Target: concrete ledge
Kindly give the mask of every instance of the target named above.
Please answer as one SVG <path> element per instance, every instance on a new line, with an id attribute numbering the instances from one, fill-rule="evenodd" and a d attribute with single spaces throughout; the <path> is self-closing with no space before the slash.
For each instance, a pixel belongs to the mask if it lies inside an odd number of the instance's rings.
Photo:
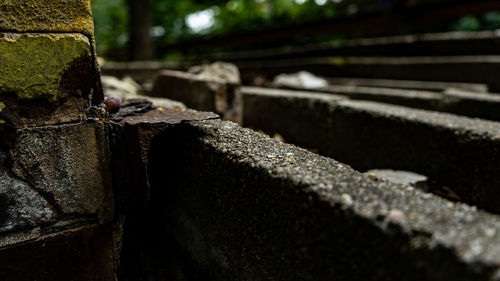
<path id="1" fill-rule="evenodd" d="M 332 142 L 322 149 L 325 153 L 362 171 L 374 168 L 387 168 L 413 171 L 426 175 L 439 186 L 445 186 L 452 189 L 460 199 L 496 213 L 500 212 L 498 205 L 500 196 L 497 190 L 500 172 L 500 123 L 462 117 L 454 115 L 413 109 L 370 102 L 348 101 L 340 101 L 331 116 L 332 124 L 330 135 Z"/>
<path id="2" fill-rule="evenodd" d="M 422 81 L 403 80 L 381 79 L 352 78 L 343 78 L 333 77 L 331 78 L 326 78 L 328 82 L 332 84 L 356 86 L 391 88 L 414 90 L 442 91 L 453 88 L 480 93 L 488 92 L 488 88 L 487 85 L 476 83 L 464 83 L 444 82 Z"/>
<path id="3" fill-rule="evenodd" d="M 378 168 L 405 170 L 413 171 L 426 175 L 439 186 L 448 186 L 463 200 L 495 212 L 500 212 L 498 205 L 500 195 L 496 192 L 500 173 L 500 123 L 434 112 L 372 102 L 341 100 L 336 97 L 309 95 L 297 95 L 282 90 L 282 95 L 270 95 L 259 89 L 244 89 L 244 124 L 271 134 L 279 133 L 287 140 L 302 146 L 315 149 L 320 153 L 348 164 L 361 171 Z M 298 107 L 315 103 L 314 110 Z M 287 100 L 293 97 L 295 102 L 292 107 Z"/>
<path id="4" fill-rule="evenodd" d="M 406 186 L 396 185 L 361 174 L 340 163 L 270 139 L 262 135 L 230 123 L 218 121 L 204 121 L 185 124 L 156 136 L 151 146 L 149 167 L 152 191 L 152 214 L 160 227 L 152 232 L 156 234 L 188 264 L 187 275 L 210 280 L 238 280 L 243 276 L 249 280 L 494 280 L 500 265 L 500 220 L 496 217 L 477 210 L 464 204 L 455 204 L 433 195 Z"/>
<path id="5" fill-rule="evenodd" d="M 327 93 L 318 93 L 250 87 L 242 87 L 243 106 L 243 122 L 244 126 L 262 130 L 271 134 L 276 133 L 280 133 L 290 142 L 300 144 L 313 148 L 317 148 L 324 142 L 330 143 L 327 133 L 330 129 L 331 124 L 327 120 L 334 108 L 337 100 L 347 99 L 347 97 L 334 95 Z"/>
<path id="6" fill-rule="evenodd" d="M 274 77 L 279 74 L 306 71 L 327 77 L 353 77 L 383 79 L 418 80 L 425 81 L 444 81 L 466 83 L 479 83 L 486 84 L 491 91 L 496 92 L 500 91 L 500 84 L 495 75 L 500 69 L 500 56 L 479 56 L 472 56 L 397 57 L 315 57 L 280 59 L 273 59 L 261 61 L 247 61 L 235 62 L 241 72 L 244 83 L 252 83 L 253 79 L 258 76 Z"/>
<path id="7" fill-rule="evenodd" d="M 480 93 L 455 89 L 448 89 L 442 92 L 437 92 L 417 90 L 409 90 L 392 88 L 372 87 L 345 85 L 332 85 L 316 90 L 308 90 L 310 93 L 315 92 L 328 93 L 338 95 L 343 95 L 351 99 L 358 100 L 366 100 L 386 103 L 436 111 L 452 113 L 465 116 L 500 121 L 500 112 L 498 109 L 500 106 L 500 96 L 495 94 L 485 93 Z M 293 90 L 303 91 L 306 89 L 298 88 L 290 88 Z M 244 96 L 247 91 L 244 86 L 242 89 Z"/>

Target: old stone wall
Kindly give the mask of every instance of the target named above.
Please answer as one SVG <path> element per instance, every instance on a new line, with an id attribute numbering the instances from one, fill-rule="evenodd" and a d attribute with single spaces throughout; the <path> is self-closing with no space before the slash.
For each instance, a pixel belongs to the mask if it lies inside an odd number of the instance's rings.
<path id="1" fill-rule="evenodd" d="M 92 16 L 89 1 L 84 0 L 78 1 L 7 1 L 0 2 L 0 260 L 0 280 L 114 280 L 116 246 L 113 242 L 114 212 L 109 149 L 108 128 L 98 119 L 87 119 L 87 112 L 93 102 L 102 99 L 94 45 Z"/>

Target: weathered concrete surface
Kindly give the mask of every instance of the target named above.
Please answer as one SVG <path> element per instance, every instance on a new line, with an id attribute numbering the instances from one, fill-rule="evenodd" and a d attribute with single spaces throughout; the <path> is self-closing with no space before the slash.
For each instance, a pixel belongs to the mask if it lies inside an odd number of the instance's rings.
<path id="1" fill-rule="evenodd" d="M 496 92 L 500 91 L 500 84 L 495 74 L 500 70 L 500 56 L 491 56 L 472 55 L 468 56 L 445 56 L 411 57 L 407 56 L 397 57 L 349 57 L 335 56 L 280 59 L 274 59 L 259 61 L 249 61 L 235 62 L 242 74 L 242 81 L 249 84 L 256 76 L 263 75 L 270 78 L 282 73 L 291 73 L 303 70 L 326 77 L 353 77 L 383 79 L 417 80 L 426 81 L 444 81 L 466 83 L 479 83 L 486 84 L 491 91 Z"/>
<path id="2" fill-rule="evenodd" d="M 9 280 L 30 281 L 34 280 L 45 281 L 60 280 L 93 281 L 101 280 L 106 281 L 114 281 L 114 257 L 112 241 L 111 231 L 109 227 L 99 226 L 87 226 L 56 233 L 44 235 L 33 241 L 14 247 L 0 249 L 0 280 Z"/>
<path id="3" fill-rule="evenodd" d="M 443 186 L 449 186 L 463 200 L 495 212 L 500 212 L 498 205 L 500 198 L 497 190 L 500 172 L 500 123 L 462 117 L 454 115 L 387 105 L 370 102 L 341 101 L 331 116 L 333 124 L 330 134 L 331 143 L 324 147 L 326 154 L 351 165 L 356 169 L 363 170 L 374 168 L 388 168 L 413 171 L 426 175 Z"/>
<path id="4" fill-rule="evenodd" d="M 364 173 L 375 176 L 389 181 L 395 183 L 407 185 L 411 185 L 424 190 L 427 191 L 427 185 L 428 179 L 426 176 L 415 173 L 414 172 L 397 170 L 385 169 L 373 169 Z"/>
<path id="5" fill-rule="evenodd" d="M 461 83 L 445 82 L 425 81 L 400 80 L 384 79 L 377 79 L 355 78 L 344 78 L 333 77 L 325 79 L 332 84 L 342 85 L 374 87 L 393 88 L 416 90 L 443 91 L 452 88 L 479 93 L 489 92 L 486 84 L 470 83 Z"/>
<path id="6" fill-rule="evenodd" d="M 280 133 L 287 140 L 293 143 L 306 144 L 313 148 L 317 147 L 316 141 L 324 142 L 328 142 L 326 133 L 330 129 L 330 125 L 326 118 L 332 113 L 337 100 L 348 99 L 343 96 L 334 95 L 326 93 L 318 93 L 250 87 L 242 87 L 243 106 L 243 122 L 244 126 L 263 130 L 269 134 Z"/>
<path id="7" fill-rule="evenodd" d="M 322 91 L 336 94 L 345 95 L 352 99 L 361 100 L 369 100 L 412 107 L 437 110 L 442 108 L 441 103 L 443 99 L 443 94 L 429 91 L 408 90 L 385 88 L 354 86 L 330 85 Z"/>
<path id="8" fill-rule="evenodd" d="M 322 154 L 348 164 L 361 171 L 378 168 L 414 171 L 427 176 L 439 186 L 447 186 L 462 200 L 495 212 L 500 212 L 498 205 L 500 195 L 496 192 L 500 173 L 500 123 L 422 110 L 371 102 L 353 101 L 331 98 L 327 95 L 317 96 L 309 94 L 295 95 L 282 92 L 285 96 L 265 94 L 267 90 L 243 88 L 244 103 L 244 124 L 271 134 L 278 133 L 285 139 L 301 146 L 314 149 Z M 314 109 L 298 108 L 300 104 L 314 104 Z M 288 99 L 294 99 L 293 107 L 289 104 Z"/>
<path id="9" fill-rule="evenodd" d="M 457 89 L 448 89 L 443 92 L 438 92 L 378 87 L 369 87 L 350 85 L 330 85 L 327 87 L 316 90 L 310 90 L 315 92 L 330 93 L 338 95 L 343 95 L 355 100 L 366 100 L 386 103 L 436 111 L 452 113 L 460 115 L 497 121 L 500 121 L 500 112 L 498 109 L 500 106 L 500 98 L 497 94 L 469 92 Z M 294 90 L 304 91 L 304 88 L 290 88 Z"/>
<path id="10" fill-rule="evenodd" d="M 449 89 L 444 92 L 444 101 L 442 107 L 447 112 L 474 117 L 497 121 L 500 121 L 500 95 L 484 93 L 477 93 L 455 89 Z"/>
<path id="11" fill-rule="evenodd" d="M 90 4 L 90 0 L 75 0 L 71 1 L 63 0 L 3 0 L 0 4 L 0 31 L 6 31 L 29 32 L 37 31 L 52 32 L 75 32 L 90 35 L 94 35 L 94 28 Z"/>
<path id="12" fill-rule="evenodd" d="M 241 123 L 241 98 L 240 85 L 228 81 L 223 79 L 215 78 L 208 79 L 189 73 L 177 71 L 163 70 L 158 73 L 154 83 L 153 89 L 150 95 L 156 97 L 162 97 L 180 101 L 184 103 L 188 107 L 203 111 L 211 111 L 220 115 L 224 118 L 236 122 Z"/>
<path id="13" fill-rule="evenodd" d="M 171 245 L 190 266 L 186 270 L 188 276 L 204 280 L 458 280 L 495 280 L 500 266 L 500 219 L 463 204 L 456 204 L 414 188 L 385 182 L 357 172 L 343 164 L 273 140 L 231 123 L 218 121 L 191 122 L 154 138 L 150 153 L 149 169 L 151 178 L 153 213 L 160 228 L 150 232 L 175 245 Z"/>
<path id="14" fill-rule="evenodd" d="M 60 215 L 98 215 L 101 221 L 108 221 L 113 215 L 113 205 L 110 175 L 109 149 L 106 129 L 102 123 L 89 121 L 84 123 L 23 129 L 17 131 L 10 143 L 10 159 L 14 175 L 28 184 L 37 192 L 43 195 L 46 200 L 50 200 L 51 207 Z"/>

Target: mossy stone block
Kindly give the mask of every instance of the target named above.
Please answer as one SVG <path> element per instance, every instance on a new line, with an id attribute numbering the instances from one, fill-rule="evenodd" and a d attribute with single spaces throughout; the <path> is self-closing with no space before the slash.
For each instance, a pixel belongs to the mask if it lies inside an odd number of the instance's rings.
<path id="1" fill-rule="evenodd" d="M 68 71 L 77 71 L 79 66 L 90 65 L 92 59 L 90 42 L 86 36 L 79 34 L 36 34 L 0 33 L 0 96 L 5 95 L 15 96 L 19 99 L 36 99 L 43 98 L 50 101 L 56 101 L 60 93 L 69 94 L 73 90 L 77 90 L 80 83 L 65 80 L 67 76 L 72 76 Z M 73 83 L 76 88 L 71 89 Z"/>
<path id="2" fill-rule="evenodd" d="M 90 0 L 2 0 L 0 3 L 0 31 L 31 32 L 35 31 L 83 33 L 87 35 L 93 35 L 93 24 Z"/>

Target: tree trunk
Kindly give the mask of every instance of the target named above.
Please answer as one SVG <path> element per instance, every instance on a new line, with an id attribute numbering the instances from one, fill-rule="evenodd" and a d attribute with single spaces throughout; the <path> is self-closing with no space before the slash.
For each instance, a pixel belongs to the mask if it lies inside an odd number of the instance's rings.
<path id="1" fill-rule="evenodd" d="M 154 58 L 154 49 L 153 40 L 150 33 L 151 28 L 153 24 L 152 0 L 128 0 L 129 14 L 130 45 L 129 56 L 130 60 L 150 60 Z"/>

